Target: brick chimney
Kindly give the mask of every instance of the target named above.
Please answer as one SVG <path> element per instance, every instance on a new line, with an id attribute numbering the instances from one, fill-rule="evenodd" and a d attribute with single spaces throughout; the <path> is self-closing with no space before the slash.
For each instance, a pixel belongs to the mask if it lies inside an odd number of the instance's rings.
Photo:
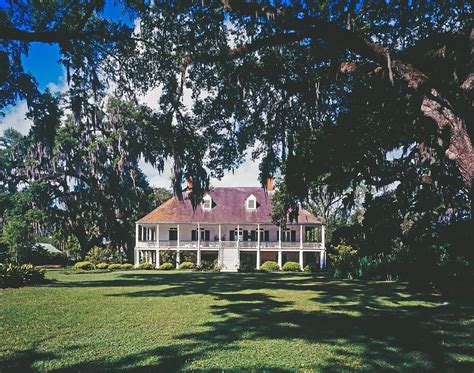
<path id="1" fill-rule="evenodd" d="M 187 184 L 186 189 L 188 190 L 192 190 L 193 182 L 193 180 L 191 176 L 190 175 L 187 179 Z"/>
<path id="2" fill-rule="evenodd" d="M 269 191 L 273 191 L 273 177 L 267 177 L 266 184 L 266 190 Z"/>

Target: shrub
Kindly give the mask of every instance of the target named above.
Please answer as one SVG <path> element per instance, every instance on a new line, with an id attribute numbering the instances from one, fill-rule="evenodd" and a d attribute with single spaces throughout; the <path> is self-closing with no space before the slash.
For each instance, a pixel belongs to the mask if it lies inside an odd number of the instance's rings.
<path id="1" fill-rule="evenodd" d="M 129 263 L 123 263 L 125 264 L 121 264 L 121 269 L 125 270 L 129 270 L 133 268 L 133 264 Z"/>
<path id="2" fill-rule="evenodd" d="M 44 282 L 44 272 L 35 268 L 30 264 L 25 264 L 21 265 L 9 263 L 10 264 L 0 264 L 0 288 L 13 287 L 19 287 L 27 285 L 31 285 L 40 283 Z"/>
<path id="3" fill-rule="evenodd" d="M 122 269 L 122 264 L 116 263 L 112 263 L 114 264 L 109 264 L 108 269 L 113 270 L 118 270 Z"/>
<path id="4" fill-rule="evenodd" d="M 100 263 L 96 265 L 96 268 L 99 269 L 106 269 L 110 266 L 109 265 L 108 263 Z"/>
<path id="5" fill-rule="evenodd" d="M 334 248 L 334 253 L 329 255 L 330 258 L 335 270 L 334 275 L 336 277 L 349 278 L 353 278 L 356 273 L 358 262 L 357 258 L 358 254 L 358 250 L 349 245 L 344 245 L 340 244 Z"/>
<path id="6" fill-rule="evenodd" d="M 200 270 L 209 270 L 213 269 L 213 262 L 205 260 L 202 260 L 200 266 L 197 268 Z"/>
<path id="7" fill-rule="evenodd" d="M 299 272 L 300 270 L 300 268 L 299 263 L 291 261 L 287 261 L 282 267 L 283 272 L 284 271 L 293 272 Z"/>
<path id="8" fill-rule="evenodd" d="M 309 264 L 305 266 L 303 271 L 307 273 L 312 273 L 317 271 L 317 268 L 315 264 Z"/>
<path id="9" fill-rule="evenodd" d="M 172 270 L 174 267 L 172 263 L 164 263 L 158 268 L 161 270 Z"/>
<path id="10" fill-rule="evenodd" d="M 190 270 L 195 268 L 195 267 L 194 263 L 186 261 L 184 262 L 183 262 L 179 265 L 178 269 L 183 270 Z"/>
<path id="11" fill-rule="evenodd" d="M 263 263 L 260 268 L 263 270 L 268 272 L 272 272 L 279 271 L 279 267 L 277 263 L 273 261 L 267 261 Z"/>
<path id="12" fill-rule="evenodd" d="M 89 261 L 81 261 L 83 262 L 79 262 L 75 263 L 74 267 L 73 268 L 77 270 L 92 270 L 95 268 L 93 264 Z"/>
<path id="13" fill-rule="evenodd" d="M 150 270 L 156 267 L 151 263 L 145 262 L 143 264 L 142 262 L 139 266 L 140 269 Z"/>
<path id="14" fill-rule="evenodd" d="M 94 246 L 90 249 L 86 255 L 85 259 L 95 264 L 97 263 L 101 263 L 105 262 L 110 263 L 121 261 L 121 256 L 118 250 L 111 247 Z"/>

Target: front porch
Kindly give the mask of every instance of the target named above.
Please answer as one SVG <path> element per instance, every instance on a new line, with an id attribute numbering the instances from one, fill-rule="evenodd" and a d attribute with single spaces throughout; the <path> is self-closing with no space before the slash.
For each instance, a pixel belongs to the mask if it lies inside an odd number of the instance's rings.
<path id="1" fill-rule="evenodd" d="M 326 260 L 326 251 L 321 249 L 304 250 L 288 250 L 284 248 L 271 250 L 261 249 L 250 249 L 240 250 L 236 247 L 233 248 L 203 249 L 199 251 L 191 248 L 178 249 L 174 248 L 158 249 L 153 250 L 137 248 L 135 251 L 135 265 L 137 268 L 140 263 L 145 262 L 152 264 L 158 269 L 164 261 L 163 256 L 172 256 L 176 269 L 184 261 L 191 261 L 200 267 L 202 260 L 211 261 L 217 259 L 221 270 L 231 272 L 236 271 L 244 265 L 246 268 L 253 265 L 255 270 L 259 270 L 261 265 L 267 261 L 276 261 L 281 270 L 286 262 L 291 261 L 299 263 L 301 271 L 307 265 L 311 265 L 317 268 L 324 269 Z"/>
<path id="2" fill-rule="evenodd" d="M 302 270 L 305 265 L 305 254 L 310 253 L 318 258 L 310 264 L 317 264 L 319 268 L 324 268 L 326 259 L 325 242 L 325 225 L 305 224 L 292 224 L 283 229 L 270 224 L 199 224 L 186 223 L 184 224 L 136 224 L 135 267 L 141 262 L 153 263 L 158 269 L 162 261 L 159 256 L 161 252 L 173 252 L 175 256 L 176 268 L 182 262 L 181 253 L 195 252 L 195 265 L 201 266 L 203 253 L 209 253 L 217 256 L 220 268 L 224 271 L 237 271 L 241 262 L 241 254 L 245 253 L 255 255 L 255 269 L 260 269 L 260 265 L 269 257 L 276 261 L 281 269 L 285 261 L 295 261 L 299 263 Z"/>

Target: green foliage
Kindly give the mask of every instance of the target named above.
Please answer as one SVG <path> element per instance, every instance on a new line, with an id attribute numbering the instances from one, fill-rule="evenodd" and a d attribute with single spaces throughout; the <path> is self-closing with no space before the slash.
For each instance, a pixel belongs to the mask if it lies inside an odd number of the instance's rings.
<path id="1" fill-rule="evenodd" d="M 240 258 L 240 264 L 239 271 L 244 272 L 248 272 L 255 271 L 256 267 L 256 259 L 255 255 L 250 254 L 246 253 L 241 253 Z"/>
<path id="2" fill-rule="evenodd" d="M 109 247 L 97 246 L 93 246 L 88 252 L 85 259 L 93 263 L 111 263 L 120 259 L 116 251 Z"/>
<path id="3" fill-rule="evenodd" d="M 185 261 L 186 262 L 182 262 L 179 266 L 178 269 L 183 270 L 188 270 L 195 269 L 195 264 L 193 262 Z"/>
<path id="4" fill-rule="evenodd" d="M 63 253 L 50 252 L 42 247 L 42 246 L 37 244 L 32 248 L 31 253 L 30 259 L 32 264 L 37 265 L 66 265 L 68 262 L 67 256 Z"/>
<path id="5" fill-rule="evenodd" d="M 335 277 L 349 278 L 353 278 L 356 274 L 358 258 L 358 251 L 351 246 L 347 245 L 339 245 L 334 248 L 333 253 L 329 254 L 329 256 L 331 263 L 334 268 L 334 273 Z"/>
<path id="6" fill-rule="evenodd" d="M 109 264 L 107 263 L 99 263 L 95 265 L 96 269 L 107 269 L 109 266 Z"/>
<path id="7" fill-rule="evenodd" d="M 182 251 L 180 254 L 180 258 L 181 262 L 196 262 L 197 258 L 197 254 L 195 252 L 191 251 Z"/>
<path id="8" fill-rule="evenodd" d="M 139 264 L 139 269 L 141 269 L 150 270 L 155 268 L 155 265 L 151 263 L 145 262 Z"/>
<path id="9" fill-rule="evenodd" d="M 317 272 L 317 269 L 315 265 L 311 265 L 309 264 L 305 266 L 303 270 L 306 273 L 312 273 Z"/>
<path id="10" fill-rule="evenodd" d="M 205 270 L 210 270 L 214 269 L 213 262 L 205 260 L 201 260 L 201 263 L 198 269 L 201 270 L 207 271 Z"/>
<path id="11" fill-rule="evenodd" d="M 299 272 L 300 270 L 300 268 L 299 263 L 290 261 L 287 262 L 283 264 L 282 269 L 283 271 L 292 272 Z"/>
<path id="12" fill-rule="evenodd" d="M 108 269 L 111 270 L 121 270 L 122 268 L 122 264 L 116 263 L 111 263 L 113 264 L 109 264 Z"/>
<path id="13" fill-rule="evenodd" d="M 171 270 L 175 268 L 175 266 L 171 263 L 167 263 L 169 262 L 165 263 L 164 263 L 160 265 L 159 269 L 162 270 Z"/>
<path id="14" fill-rule="evenodd" d="M 175 264 L 176 262 L 176 252 L 171 250 L 161 250 L 160 253 L 160 262 L 163 263 L 168 263 Z"/>
<path id="15" fill-rule="evenodd" d="M 77 270 L 91 270 L 95 269 L 95 267 L 93 263 L 89 261 L 81 261 L 83 262 L 78 262 L 74 264 L 73 268 Z"/>
<path id="16" fill-rule="evenodd" d="M 261 270 L 269 272 L 275 272 L 280 270 L 278 264 L 274 261 L 266 261 L 260 266 Z"/>
<path id="17" fill-rule="evenodd" d="M 2 264 L 0 263 L 0 288 L 15 287 L 22 287 L 20 286 L 39 284 L 44 282 L 44 272 L 35 268 L 30 264 L 12 264 L 14 263 Z"/>
<path id="18" fill-rule="evenodd" d="M 133 268 L 133 264 L 129 263 L 125 263 L 121 265 L 121 269 L 125 270 L 129 270 Z"/>

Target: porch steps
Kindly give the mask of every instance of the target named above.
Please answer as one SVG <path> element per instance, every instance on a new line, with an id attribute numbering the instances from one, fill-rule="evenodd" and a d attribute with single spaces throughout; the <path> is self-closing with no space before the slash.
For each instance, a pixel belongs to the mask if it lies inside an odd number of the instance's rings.
<path id="1" fill-rule="evenodd" d="M 227 248 L 220 248 L 219 253 L 220 272 L 237 272 L 240 264 L 240 258 L 239 251 L 238 247 L 232 248 L 225 247 Z"/>

